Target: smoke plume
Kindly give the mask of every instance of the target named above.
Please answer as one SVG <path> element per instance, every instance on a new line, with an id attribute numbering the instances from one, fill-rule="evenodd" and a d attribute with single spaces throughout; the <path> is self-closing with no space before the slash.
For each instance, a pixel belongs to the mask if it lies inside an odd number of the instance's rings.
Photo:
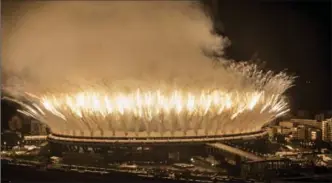
<path id="1" fill-rule="evenodd" d="M 109 86 L 120 88 L 130 88 L 159 86 L 160 83 L 175 84 L 179 87 L 204 88 L 218 87 L 228 90 L 253 90 L 252 81 L 242 76 L 244 73 L 230 72 L 224 67 L 215 68 L 211 59 L 204 54 L 204 50 L 222 55 L 224 47 L 228 44 L 228 39 L 211 34 L 212 23 L 197 4 L 191 1 L 145 1 L 141 2 L 125 1 L 121 2 L 95 1 L 50 1 L 25 3 L 30 6 L 22 6 L 19 11 L 25 12 L 11 25 L 5 18 L 3 30 L 3 41 L 2 64 L 5 77 L 4 84 L 14 86 L 16 91 L 18 86 L 25 91 L 40 92 L 50 90 L 58 90 L 62 91 L 100 82 L 107 82 Z"/>

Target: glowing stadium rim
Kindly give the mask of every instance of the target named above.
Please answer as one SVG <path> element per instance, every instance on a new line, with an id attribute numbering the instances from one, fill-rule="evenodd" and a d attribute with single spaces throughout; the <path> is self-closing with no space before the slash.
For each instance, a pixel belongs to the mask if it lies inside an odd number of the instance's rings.
<path id="1" fill-rule="evenodd" d="M 214 136 L 204 136 L 182 137 L 159 137 L 133 138 L 125 137 L 127 138 L 113 137 L 93 137 L 75 136 L 71 136 L 55 134 L 51 134 L 46 138 L 52 142 L 64 144 L 143 144 L 151 144 L 162 143 L 160 144 L 169 143 L 203 143 L 220 141 L 233 140 L 248 140 L 258 138 L 267 135 L 267 131 L 263 128 L 262 130 L 255 132 L 239 134 L 234 134 Z"/>
<path id="2" fill-rule="evenodd" d="M 250 133 L 241 134 L 223 135 L 219 136 L 201 137 L 169 137 L 161 138 L 163 137 L 151 138 L 132 138 L 126 137 L 128 138 L 104 137 L 98 137 L 70 136 L 54 134 L 34 136 L 25 136 L 24 139 L 28 141 L 31 140 L 46 140 L 57 143 L 64 144 L 81 144 L 85 145 L 92 144 L 132 144 L 151 144 L 162 143 L 160 144 L 169 143 L 203 143 L 219 141 L 232 140 L 248 140 L 258 138 L 267 135 L 267 131 L 263 128 L 261 131 Z"/>

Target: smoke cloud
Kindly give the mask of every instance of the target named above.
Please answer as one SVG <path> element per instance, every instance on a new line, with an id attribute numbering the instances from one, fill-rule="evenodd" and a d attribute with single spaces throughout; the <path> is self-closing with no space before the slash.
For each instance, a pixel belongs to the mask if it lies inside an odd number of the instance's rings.
<path id="1" fill-rule="evenodd" d="M 106 81 L 119 88 L 130 87 L 136 88 L 145 86 L 150 87 L 162 82 L 175 83 L 181 87 L 207 88 L 215 87 L 229 89 L 250 88 L 238 74 L 229 72 L 223 67 L 215 69 L 211 58 L 207 57 L 202 50 L 215 51 L 222 55 L 224 47 L 228 44 L 228 39 L 211 34 L 212 22 L 204 13 L 197 4 L 190 1 L 145 1 L 141 2 L 127 1 L 120 2 L 114 1 L 48 1 L 44 2 L 31 2 L 27 4 L 35 4 L 34 8 L 24 6 L 21 11 L 25 8 L 30 8 L 16 21 L 14 25 L 10 25 L 4 20 L 2 61 L 3 71 L 6 76 L 5 84 L 16 84 L 24 90 L 37 92 L 57 89 L 62 91 L 78 86 L 97 82 Z"/>

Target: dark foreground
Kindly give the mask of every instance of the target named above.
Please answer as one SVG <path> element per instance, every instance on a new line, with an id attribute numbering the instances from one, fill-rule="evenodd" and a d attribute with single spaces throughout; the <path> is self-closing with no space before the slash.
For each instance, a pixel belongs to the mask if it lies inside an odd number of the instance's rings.
<path id="1" fill-rule="evenodd" d="M 157 176 L 151 176 L 151 174 L 148 176 L 140 176 L 136 174 L 128 172 L 110 171 L 105 172 L 99 171 L 91 172 L 87 171 L 83 171 L 71 169 L 71 170 L 59 168 L 47 168 L 44 166 L 30 164 L 14 163 L 10 161 L 2 159 L 1 164 L 1 182 L 9 182 L 13 183 L 18 182 L 59 182 L 63 183 L 66 182 L 106 182 L 110 183 L 111 182 L 120 183 L 124 182 L 141 183 L 156 183 L 163 182 L 167 183 L 184 182 L 199 182 L 203 183 L 224 182 L 230 182 L 228 181 L 224 181 L 208 180 L 207 177 L 203 178 L 203 177 L 193 180 L 186 176 L 175 177 L 173 178 L 167 179 Z M 246 182 L 242 180 L 231 180 L 233 181 Z"/>
<path id="2" fill-rule="evenodd" d="M 110 171 L 106 172 L 94 172 L 70 171 L 63 169 L 50 168 L 46 168 L 43 166 L 39 166 L 23 164 L 11 164 L 5 160 L 1 160 L 1 182 L 19 183 L 28 182 L 59 182 L 63 183 L 70 182 L 75 182 L 79 183 L 86 182 L 104 182 L 111 183 L 109 182 L 121 183 L 125 182 L 140 183 L 159 183 L 163 182 L 167 183 L 186 182 L 214 183 L 216 182 L 220 183 L 227 182 L 256 182 L 254 181 L 245 181 L 240 179 L 226 180 L 197 180 L 193 181 L 187 178 L 183 179 L 184 177 L 180 177 L 172 179 L 168 179 L 160 178 L 156 176 L 145 177 L 139 176 L 135 174 L 127 172 Z M 278 180 L 269 180 L 265 182 L 277 182 L 281 183 L 290 182 L 332 182 L 332 174 L 330 171 L 329 173 L 325 172 L 324 174 L 319 174 L 297 177 L 285 177 Z"/>
<path id="3" fill-rule="evenodd" d="M 87 172 L 82 173 L 78 172 L 69 172 L 57 170 L 53 170 L 37 169 L 36 167 L 32 167 L 16 165 L 11 165 L 6 163 L 2 163 L 1 170 L 2 177 L 1 178 L 1 182 L 13 182 L 11 183 L 18 182 L 62 182 L 60 183 L 70 182 L 117 182 L 115 183 L 124 182 L 150 183 L 155 182 L 181 182 L 183 181 L 171 180 L 163 180 L 155 178 L 148 178 L 135 176 L 128 173 L 115 172 L 106 174 L 91 173 Z"/>

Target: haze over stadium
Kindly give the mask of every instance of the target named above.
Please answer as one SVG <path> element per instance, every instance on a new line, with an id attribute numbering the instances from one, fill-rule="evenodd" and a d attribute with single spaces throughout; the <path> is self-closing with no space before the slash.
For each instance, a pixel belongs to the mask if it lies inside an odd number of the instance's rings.
<path id="1" fill-rule="evenodd" d="M 24 96 L 37 106 L 25 105 L 23 112 L 48 124 L 54 133 L 75 135 L 78 130 L 86 135 L 99 136 L 194 136 L 215 135 L 258 131 L 265 124 L 288 111 L 288 106 L 283 94 L 293 84 L 293 77 L 283 73 L 274 74 L 272 71 L 262 72 L 257 65 L 244 62 L 235 62 L 222 57 L 224 48 L 230 44 L 228 39 L 211 33 L 212 23 L 197 3 L 189 1 L 153 1 L 131 2 L 84 1 L 80 2 L 52 1 L 48 2 L 33 2 L 36 6 L 30 9 L 14 26 L 5 23 L 3 35 L 3 70 L 7 76 L 3 87 L 13 95 Z M 206 52 L 213 52 L 221 56 L 217 59 L 207 56 Z"/>

